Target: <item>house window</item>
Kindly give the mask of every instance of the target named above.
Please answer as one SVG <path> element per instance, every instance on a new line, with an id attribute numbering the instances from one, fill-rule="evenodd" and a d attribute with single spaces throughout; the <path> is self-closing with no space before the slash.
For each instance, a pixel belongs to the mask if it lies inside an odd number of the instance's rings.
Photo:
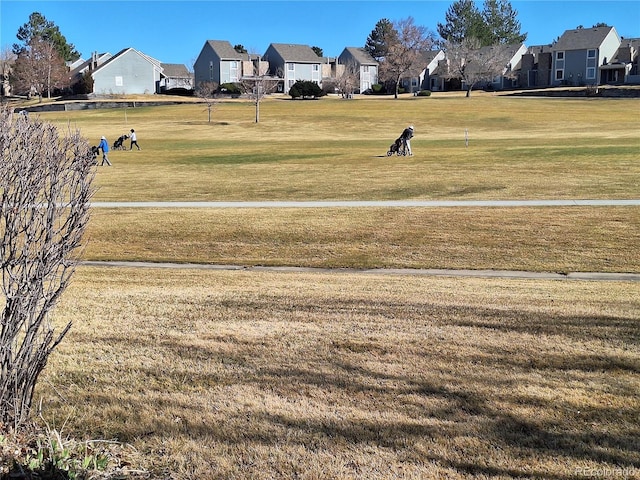
<path id="1" fill-rule="evenodd" d="M 564 51 L 557 51 L 556 54 L 556 60 L 564 60 Z"/>
<path id="2" fill-rule="evenodd" d="M 212 81 L 213 81 L 214 77 L 213 66 L 213 62 L 211 61 L 209 65 L 209 80 Z"/>
<path id="3" fill-rule="evenodd" d="M 558 80 L 564 80 L 564 69 L 558 69 L 556 70 L 555 79 Z"/>
<path id="4" fill-rule="evenodd" d="M 295 65 L 292 63 L 288 63 L 287 66 L 288 71 L 292 71 L 291 72 L 295 70 Z"/>
<path id="5" fill-rule="evenodd" d="M 115 79 L 115 86 L 120 87 L 124 86 L 123 85 L 123 77 L 121 76 L 116 76 Z"/>
<path id="6" fill-rule="evenodd" d="M 314 64 L 313 67 L 313 71 L 317 72 L 318 70 L 319 72 L 319 66 L 318 64 Z"/>
<path id="7" fill-rule="evenodd" d="M 587 58 L 594 59 L 596 58 L 596 50 L 594 49 L 589 49 L 587 52 Z"/>
<path id="8" fill-rule="evenodd" d="M 596 77 L 596 69 L 593 67 L 588 67 L 586 70 L 586 78 L 589 79 L 595 79 Z"/>
<path id="9" fill-rule="evenodd" d="M 364 65 L 363 67 L 363 71 L 364 73 L 368 73 L 369 71 L 369 67 L 368 65 Z"/>

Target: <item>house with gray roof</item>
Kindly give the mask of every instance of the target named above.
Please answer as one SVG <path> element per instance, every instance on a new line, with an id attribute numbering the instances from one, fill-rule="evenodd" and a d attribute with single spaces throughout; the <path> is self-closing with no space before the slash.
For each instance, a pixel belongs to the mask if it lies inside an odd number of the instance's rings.
<path id="1" fill-rule="evenodd" d="M 157 92 L 162 71 L 161 62 L 133 48 L 125 48 L 93 70 L 92 75 L 94 83 L 94 94 L 153 94 Z"/>
<path id="2" fill-rule="evenodd" d="M 358 82 L 359 87 L 355 93 L 360 93 L 369 90 L 373 85 L 378 83 L 378 70 L 379 64 L 364 48 L 358 47 L 346 47 L 338 58 L 339 63 L 343 65 L 352 65 L 354 72 L 357 72 Z"/>
<path id="3" fill-rule="evenodd" d="M 162 73 L 159 88 L 159 93 L 170 93 L 183 92 L 187 93 L 194 91 L 193 82 L 193 75 L 188 70 L 186 66 L 182 64 L 173 64 L 161 63 Z"/>
<path id="4" fill-rule="evenodd" d="M 284 93 L 288 93 L 289 89 L 299 80 L 310 81 L 317 83 L 322 88 L 322 68 L 323 58 L 318 56 L 311 47 L 306 45 L 275 43 L 271 43 L 262 58 L 269 64 L 269 75 L 283 78 L 283 83 L 280 90 Z"/>
<path id="5" fill-rule="evenodd" d="M 227 40 L 207 40 L 203 46 L 197 59 L 194 65 L 194 79 L 196 87 L 205 82 L 212 82 L 220 85 L 226 83 L 238 83 L 243 76 L 252 74 L 253 67 L 251 62 L 252 58 L 249 54 L 237 52 Z"/>
<path id="6" fill-rule="evenodd" d="M 628 39 L 622 38 L 620 46 L 614 56 L 610 59 L 606 59 L 604 64 L 600 68 L 601 73 L 600 78 L 600 83 L 605 84 L 640 84 L 640 72 L 639 68 L 640 48 L 640 38 L 632 38 Z"/>
<path id="7" fill-rule="evenodd" d="M 430 50 L 421 53 L 421 64 L 423 67 L 417 78 L 417 84 L 420 90 L 440 91 L 444 89 L 444 85 L 438 75 L 438 64 L 446 58 L 445 54 L 443 50 Z"/>
<path id="8" fill-rule="evenodd" d="M 553 71 L 552 86 L 569 85 L 598 85 L 601 81 L 603 71 L 602 66 L 607 64 L 615 55 L 621 44 L 621 40 L 614 27 L 595 27 L 593 28 L 582 28 L 565 31 L 553 46 L 552 73 Z"/>

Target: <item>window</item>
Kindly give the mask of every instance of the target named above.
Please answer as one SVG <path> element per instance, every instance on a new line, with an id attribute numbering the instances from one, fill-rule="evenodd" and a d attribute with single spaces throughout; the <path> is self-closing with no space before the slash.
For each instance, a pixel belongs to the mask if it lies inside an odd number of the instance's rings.
<path id="1" fill-rule="evenodd" d="M 294 71 L 295 69 L 295 65 L 292 63 L 288 63 L 287 66 L 288 71 Z"/>
<path id="2" fill-rule="evenodd" d="M 589 49 L 587 52 L 587 58 L 593 59 L 596 58 L 596 50 L 594 49 Z"/>
<path id="3" fill-rule="evenodd" d="M 558 69 L 557 71 L 556 69 L 555 79 L 558 80 L 563 80 L 564 78 L 564 70 L 562 69 Z"/>
<path id="4" fill-rule="evenodd" d="M 595 79 L 596 77 L 596 69 L 593 67 L 588 67 L 586 70 L 586 78 L 589 79 Z"/>
<path id="5" fill-rule="evenodd" d="M 556 54 L 556 60 L 564 60 L 564 51 L 557 51 Z"/>
<path id="6" fill-rule="evenodd" d="M 365 73 L 369 73 L 369 67 L 368 65 L 364 65 L 363 68 L 363 72 Z"/>
<path id="7" fill-rule="evenodd" d="M 123 86 L 123 77 L 121 76 L 116 76 L 115 79 L 115 86 L 119 87 Z"/>
<path id="8" fill-rule="evenodd" d="M 318 64 L 314 64 L 313 67 L 313 71 L 317 71 L 315 72 L 319 71 L 319 66 Z"/>

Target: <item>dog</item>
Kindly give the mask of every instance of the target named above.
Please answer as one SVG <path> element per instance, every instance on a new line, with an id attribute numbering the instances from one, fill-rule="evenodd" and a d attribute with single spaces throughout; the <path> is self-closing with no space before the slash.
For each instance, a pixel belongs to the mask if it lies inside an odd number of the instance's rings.
<path id="1" fill-rule="evenodd" d="M 98 146 L 92 146 L 91 148 L 91 152 L 93 155 L 94 159 L 97 158 L 100 152 L 100 150 Z"/>

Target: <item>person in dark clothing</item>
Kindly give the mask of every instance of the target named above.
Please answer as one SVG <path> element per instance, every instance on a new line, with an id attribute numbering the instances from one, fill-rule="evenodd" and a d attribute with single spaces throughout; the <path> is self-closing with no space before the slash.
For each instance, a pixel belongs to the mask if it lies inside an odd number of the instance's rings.
<path id="1" fill-rule="evenodd" d="M 412 153 L 410 143 L 411 138 L 413 138 L 414 134 L 414 129 L 413 125 L 411 125 L 406 128 L 402 133 L 400 138 L 402 139 L 406 153 L 406 154 L 411 155 L 412 155 Z"/>

